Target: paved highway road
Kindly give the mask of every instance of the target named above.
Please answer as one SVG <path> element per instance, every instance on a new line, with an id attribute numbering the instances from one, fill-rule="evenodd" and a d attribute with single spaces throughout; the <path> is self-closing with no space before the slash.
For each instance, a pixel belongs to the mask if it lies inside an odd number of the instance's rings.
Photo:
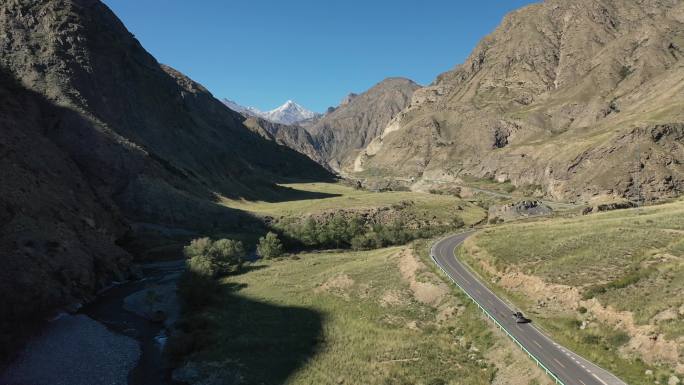
<path id="1" fill-rule="evenodd" d="M 518 324 L 512 315 L 516 311 L 498 297 L 483 284 L 466 266 L 456 259 L 455 250 L 466 238 L 474 233 L 470 232 L 450 236 L 439 241 L 432 247 L 431 256 L 444 272 L 484 310 L 491 317 L 516 340 L 523 349 L 544 368 L 559 383 L 566 385 L 627 385 L 613 375 L 556 343 L 537 329 L 532 323 Z"/>

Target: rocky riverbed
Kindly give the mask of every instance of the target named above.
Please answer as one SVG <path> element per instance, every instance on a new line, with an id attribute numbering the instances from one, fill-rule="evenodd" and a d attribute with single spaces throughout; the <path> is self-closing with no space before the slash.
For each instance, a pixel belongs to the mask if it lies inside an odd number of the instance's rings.
<path id="1" fill-rule="evenodd" d="M 172 384 L 169 372 L 164 365 L 161 352 L 165 334 L 177 318 L 179 309 L 176 294 L 176 285 L 184 267 L 183 261 L 175 261 L 143 265 L 144 279 L 115 286 L 105 291 L 92 303 L 84 307 L 76 314 L 62 314 L 47 324 L 42 331 L 29 341 L 13 362 L 0 375 L 0 384 L 13 385 L 90 385 L 94 384 L 123 385 L 159 385 Z"/>

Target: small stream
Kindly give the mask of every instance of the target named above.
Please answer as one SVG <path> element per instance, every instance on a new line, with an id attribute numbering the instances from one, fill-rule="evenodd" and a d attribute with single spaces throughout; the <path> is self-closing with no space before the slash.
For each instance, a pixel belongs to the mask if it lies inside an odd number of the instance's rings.
<path id="1" fill-rule="evenodd" d="M 114 332 L 136 339 L 140 343 L 141 355 L 136 367 L 128 373 L 128 385 L 163 385 L 176 384 L 171 380 L 170 370 L 165 367 L 162 357 L 162 348 L 159 337 L 165 335 L 165 327 L 163 322 L 154 322 L 128 310 L 124 306 L 124 301 L 128 296 L 145 289 L 159 285 L 175 284 L 182 273 L 184 266 L 184 261 L 172 261 L 143 265 L 144 280 L 133 281 L 112 287 L 104 292 L 93 302 L 83 307 L 79 313 L 84 314 L 101 323 Z"/>

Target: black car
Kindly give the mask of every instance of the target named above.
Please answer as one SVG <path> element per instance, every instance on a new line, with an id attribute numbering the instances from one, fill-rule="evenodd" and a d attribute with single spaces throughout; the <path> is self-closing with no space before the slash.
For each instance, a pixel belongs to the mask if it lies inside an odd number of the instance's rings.
<path id="1" fill-rule="evenodd" d="M 513 313 L 513 316 L 517 324 L 518 323 L 528 323 L 532 321 L 523 315 L 523 313 L 518 311 L 518 312 Z"/>

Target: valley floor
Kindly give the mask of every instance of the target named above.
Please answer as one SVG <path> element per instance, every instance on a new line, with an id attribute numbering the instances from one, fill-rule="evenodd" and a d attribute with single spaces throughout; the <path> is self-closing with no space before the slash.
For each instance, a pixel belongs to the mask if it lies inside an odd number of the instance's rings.
<path id="1" fill-rule="evenodd" d="M 189 367 L 204 372 L 208 378 L 219 366 L 223 376 L 234 376 L 248 383 L 281 384 L 520 384 L 546 384 L 550 381 L 525 357 L 517 353 L 512 343 L 483 320 L 477 309 L 436 275 L 425 258 L 428 244 L 422 241 L 416 247 L 419 252 L 410 247 L 398 247 L 362 252 L 328 252 L 306 253 L 290 258 L 255 263 L 247 273 L 222 280 L 221 299 L 202 313 L 191 316 L 189 322 L 206 326 L 203 331 L 194 330 L 213 343 L 191 357 Z"/>
<path id="2" fill-rule="evenodd" d="M 249 265 L 244 273 L 222 279 L 212 304 L 186 316 L 179 327 L 185 331 L 172 350 L 180 355 L 175 378 L 194 384 L 208 379 L 231 378 L 248 383 L 279 384 L 332 383 L 399 384 L 537 384 L 550 382 L 504 335 L 492 327 L 455 287 L 447 284 L 427 257 L 428 240 L 418 240 L 408 245 L 364 251 L 334 251 L 300 252 L 274 260 L 262 260 Z M 528 218 L 485 228 L 466 242 L 459 255 L 499 293 L 534 318 L 534 322 L 559 342 L 609 370 L 630 384 L 671 382 L 682 374 L 682 268 L 684 200 L 663 205 L 582 216 L 574 206 L 545 218 Z M 255 202 L 221 199 L 222 204 L 264 217 L 276 225 L 309 217 L 328 218 L 339 212 L 358 212 L 375 219 L 400 218 L 406 224 L 445 226 L 457 215 L 465 225 L 484 224 L 488 205 L 506 202 L 478 196 L 465 200 L 456 196 L 408 192 L 368 192 L 341 184 L 301 183 L 287 185 L 292 193 L 281 201 Z M 393 213 L 388 216 L 372 216 L 379 212 Z"/>
<path id="3" fill-rule="evenodd" d="M 472 224 L 484 219 L 483 209 L 451 195 L 441 195 L 403 191 L 372 192 L 367 190 L 357 189 L 342 183 L 293 183 L 281 185 L 290 190 L 289 197 L 286 193 L 281 201 L 254 201 L 221 199 L 221 203 L 229 207 L 246 211 L 259 215 L 264 215 L 276 217 L 299 216 L 339 210 L 366 210 L 397 205 L 407 202 L 412 202 L 412 210 L 427 219 L 438 221 L 448 221 L 455 215 L 460 215 L 466 224 Z"/>

